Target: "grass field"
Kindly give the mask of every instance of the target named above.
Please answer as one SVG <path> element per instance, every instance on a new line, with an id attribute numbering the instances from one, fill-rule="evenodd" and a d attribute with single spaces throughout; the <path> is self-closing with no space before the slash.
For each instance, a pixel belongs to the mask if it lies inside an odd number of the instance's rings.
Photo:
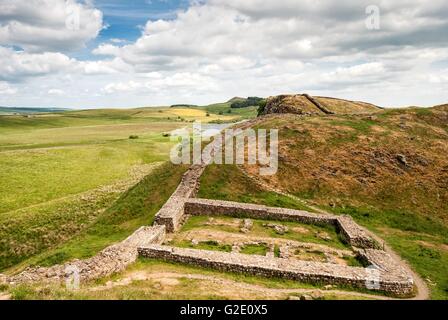
<path id="1" fill-rule="evenodd" d="M 198 196 L 202 198 L 260 204 L 276 207 L 284 207 L 293 209 L 306 210 L 312 212 L 314 210 L 290 198 L 273 192 L 267 191 L 255 184 L 242 174 L 235 165 L 211 165 L 206 168 L 204 173 L 201 177 L 201 182 Z"/>
<path id="2" fill-rule="evenodd" d="M 273 223 L 288 227 L 288 231 L 283 234 L 279 234 L 273 229 L 265 226 L 273 222 L 268 220 L 256 219 L 251 219 L 253 224 L 252 229 L 244 234 L 253 237 L 263 238 L 284 239 L 296 241 L 304 243 L 314 243 L 328 246 L 339 249 L 346 249 L 350 247 L 341 240 L 337 233 L 335 228 L 330 226 L 321 226 L 298 223 L 296 222 L 276 221 Z M 240 234 L 240 224 L 235 225 L 231 223 L 236 220 L 235 218 L 220 216 L 214 218 L 228 223 L 224 225 L 210 225 L 208 222 L 209 218 L 206 216 L 192 216 L 187 221 L 180 231 L 179 238 L 183 238 L 182 232 L 195 230 L 199 232 L 200 230 L 209 231 L 212 235 L 214 231 L 220 231 L 232 234 Z M 323 233 L 328 237 L 324 239 L 318 235 Z M 300 232 L 294 231 L 295 230 L 300 230 Z M 178 238 L 177 235 L 173 238 Z"/>
<path id="3" fill-rule="evenodd" d="M 154 215 L 175 189 L 187 167 L 170 165 L 167 161 L 172 142 L 163 133 L 189 125 L 195 120 L 210 122 L 233 122 L 254 116 L 256 110 L 250 108 L 230 110 L 229 102 L 202 107 L 144 108 L 124 110 L 96 110 L 14 116 L 0 116 L 0 271 L 10 273 L 32 265 L 50 266 L 73 259 L 90 257 L 107 246 L 123 239 L 140 226 L 151 224 Z M 448 299 L 448 247 L 446 219 L 446 170 L 445 158 L 447 126 L 435 110 L 412 110 L 407 112 L 406 131 L 399 126 L 404 113 L 392 110 L 376 114 L 374 119 L 349 116 L 297 119 L 275 118 L 261 126 L 281 129 L 280 138 L 285 149 L 281 149 L 280 180 L 271 182 L 314 205 L 339 214 L 347 214 L 382 237 L 426 280 L 434 299 Z M 255 184 L 234 165 L 210 165 L 202 175 L 199 197 L 260 204 L 314 211 L 302 202 L 267 190 Z M 203 294 L 201 282 L 186 277 L 176 288 L 157 295 L 158 285 L 150 281 L 133 282 L 127 286 L 92 291 L 83 291 L 75 294 L 58 289 L 51 289 L 45 294 L 31 286 L 13 289 L 13 298 L 124 298 L 217 298 L 236 297 L 228 292 L 212 295 Z M 270 286 L 292 287 L 278 279 L 270 280 L 197 270 L 188 267 L 151 261 L 142 261 L 129 269 L 197 273 L 232 277 L 240 282 L 255 281 L 258 285 L 267 280 Z M 262 229 L 258 220 L 253 230 L 260 236 L 279 236 Z M 229 251 L 229 247 L 203 242 L 203 248 Z M 396 154 L 405 154 L 410 166 L 404 167 L 398 163 Z M 201 222 L 199 217 L 191 220 L 183 227 L 193 229 Z M 261 253 L 263 248 L 247 248 L 248 253 Z M 424 188 L 416 188 L 415 176 Z M 372 156 L 379 162 L 372 167 Z M 282 238 L 294 240 L 290 233 Z M 400 193 L 396 192 L 398 183 L 402 188 Z M 317 242 L 310 238 L 297 240 Z M 332 168 L 345 168 L 342 173 Z M 303 289 L 304 284 L 293 284 Z"/>
<path id="4" fill-rule="evenodd" d="M 57 113 L 0 116 L 0 271 L 12 267 L 21 268 L 29 264 L 51 265 L 73 258 L 83 258 L 94 254 L 108 245 L 124 238 L 140 226 L 150 224 L 153 216 L 175 188 L 185 168 L 166 165 L 150 167 L 168 160 L 173 142 L 163 133 L 190 125 L 192 121 L 212 122 L 217 121 L 232 122 L 243 118 L 235 114 L 220 114 L 204 107 L 190 108 L 162 108 L 112 109 L 73 111 Z"/>

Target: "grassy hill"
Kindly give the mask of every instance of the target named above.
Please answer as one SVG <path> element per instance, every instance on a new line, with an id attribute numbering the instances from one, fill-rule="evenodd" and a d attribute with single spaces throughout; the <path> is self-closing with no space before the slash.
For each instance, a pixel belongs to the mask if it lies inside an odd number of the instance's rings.
<path id="1" fill-rule="evenodd" d="M 330 98 L 314 97 L 323 108 L 336 114 L 326 114 L 305 96 L 277 98 L 279 108 L 270 108 L 272 114 L 261 117 L 254 124 L 255 128 L 279 129 L 279 170 L 277 176 L 259 177 L 257 166 L 244 166 L 247 175 L 236 166 L 209 165 L 201 179 L 199 197 L 265 204 L 313 211 L 316 206 L 338 214 L 349 214 L 357 221 L 385 239 L 427 282 L 434 299 L 448 299 L 448 147 L 448 104 L 428 109 L 416 108 L 383 110 L 370 104 Z M 32 115 L 28 118 L 18 115 L 0 116 L 0 271 L 14 271 L 30 265 L 48 266 L 75 258 L 85 258 L 93 255 L 105 247 L 124 238 L 140 226 L 150 224 L 155 213 L 175 189 L 186 167 L 165 163 L 172 142 L 161 133 L 189 125 L 193 120 L 233 122 L 256 116 L 256 107 L 231 110 L 232 101 L 204 106 L 86 110 Z M 124 293 L 114 287 L 104 296 L 127 297 L 140 289 L 146 291 L 137 297 L 161 297 L 160 288 L 151 292 L 151 283 L 139 283 Z M 202 274 L 211 272 L 158 262 L 142 261 L 131 268 L 170 270 Z M 287 285 L 277 281 L 216 273 L 212 276 L 231 277 L 239 282 L 268 283 L 274 286 Z M 250 176 L 263 180 L 269 185 L 297 197 L 282 195 L 254 183 Z M 190 283 L 172 294 L 182 297 L 189 291 L 194 298 L 200 290 L 192 291 Z M 286 115 L 291 105 L 302 111 Z M 301 285 L 287 282 L 288 287 Z M 132 135 L 139 139 L 128 139 Z"/>
<path id="2" fill-rule="evenodd" d="M 312 97 L 306 94 L 299 94 L 295 95 L 283 95 L 271 97 L 268 98 L 262 114 L 276 114 L 280 113 L 303 114 L 314 115 L 337 114 L 357 114 L 377 112 L 381 110 L 379 107 L 369 103 L 324 97 Z"/>
<path id="3" fill-rule="evenodd" d="M 46 264 L 57 263 L 75 257 L 84 257 L 95 253 L 110 244 L 130 234 L 139 226 L 150 223 L 152 216 L 174 190 L 185 168 L 165 165 L 162 171 L 147 171 L 151 166 L 168 160 L 173 142 L 163 133 L 190 125 L 195 120 L 206 122 L 220 121 L 233 122 L 243 118 L 237 114 L 218 114 L 204 108 L 167 107 L 147 108 L 129 109 L 72 110 L 60 113 L 45 113 L 33 114 L 28 117 L 17 115 L 0 116 L 0 270 L 22 263 L 35 263 Z M 149 178 L 140 183 L 134 180 L 136 175 L 142 179 L 147 174 Z M 117 184 L 127 186 L 130 190 L 117 188 Z M 139 139 L 130 139 L 131 135 Z"/>
<path id="4" fill-rule="evenodd" d="M 279 154 L 279 172 L 274 176 L 261 178 L 269 185 L 277 187 L 310 203 L 339 214 L 350 214 L 360 223 L 370 228 L 387 240 L 427 280 L 435 298 L 448 298 L 448 158 L 448 104 L 428 109 L 419 108 L 376 110 L 373 114 L 316 116 L 305 117 L 292 114 L 269 115 L 261 118 L 255 127 L 269 129 L 276 128 L 280 131 Z M 245 169 L 255 177 L 258 173 L 258 168 L 249 165 Z"/>

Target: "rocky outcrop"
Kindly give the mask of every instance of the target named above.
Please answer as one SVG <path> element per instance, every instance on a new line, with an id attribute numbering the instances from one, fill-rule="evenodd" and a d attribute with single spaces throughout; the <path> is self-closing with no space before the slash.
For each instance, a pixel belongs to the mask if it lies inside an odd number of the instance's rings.
<path id="1" fill-rule="evenodd" d="M 328 109 L 324 106 L 316 99 L 307 94 L 303 94 L 303 96 L 309 100 L 312 103 L 321 111 L 326 114 L 334 114 L 334 112 Z"/>
<path id="2" fill-rule="evenodd" d="M 281 95 L 267 98 L 266 105 L 262 113 L 263 115 L 270 114 L 283 114 L 314 115 L 350 114 L 357 114 L 377 112 L 380 108 L 371 104 L 363 102 L 324 97 L 314 97 L 307 94 L 298 94 L 294 95 Z"/>
<path id="3" fill-rule="evenodd" d="M 308 98 L 303 95 L 299 94 L 300 95 L 281 95 L 268 98 L 264 109 L 263 114 L 275 114 L 290 113 L 302 115 L 321 115 L 326 114 L 318 108 Z"/>

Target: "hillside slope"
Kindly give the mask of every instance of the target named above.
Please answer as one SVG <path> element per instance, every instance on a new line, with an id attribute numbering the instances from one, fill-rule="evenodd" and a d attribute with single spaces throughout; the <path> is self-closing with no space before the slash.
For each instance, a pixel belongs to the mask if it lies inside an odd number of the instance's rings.
<path id="1" fill-rule="evenodd" d="M 267 99 L 266 105 L 262 114 L 281 114 L 285 113 L 311 115 L 340 114 L 357 114 L 377 112 L 381 110 L 378 106 L 364 102 L 360 102 L 326 97 L 313 97 L 306 94 L 298 94 L 296 95 L 283 95 L 271 97 Z"/>
<path id="2" fill-rule="evenodd" d="M 436 288 L 435 296 L 447 298 L 448 292 L 448 191 L 448 104 L 428 109 L 415 108 L 384 110 L 368 115 L 299 116 L 292 114 L 269 115 L 260 118 L 254 127 L 279 130 L 279 170 L 275 176 L 257 177 L 259 170 L 254 166 L 245 166 L 246 171 L 267 184 L 304 199 L 309 203 L 337 213 L 351 214 L 357 221 L 378 233 L 396 248 Z"/>

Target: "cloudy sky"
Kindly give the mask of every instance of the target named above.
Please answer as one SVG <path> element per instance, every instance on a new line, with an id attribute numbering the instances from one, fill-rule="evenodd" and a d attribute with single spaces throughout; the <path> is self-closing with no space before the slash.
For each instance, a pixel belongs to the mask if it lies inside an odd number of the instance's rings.
<path id="1" fill-rule="evenodd" d="M 89 1 L 73 0 L 0 0 L 0 106 L 47 106 L 76 108 L 153 106 L 180 103 L 204 104 L 226 100 L 234 96 L 266 96 L 284 93 L 306 93 L 369 101 L 383 106 L 432 105 L 448 102 L 448 2 L 444 0 L 366 0 L 136 0 L 132 1 L 104 0 Z"/>

